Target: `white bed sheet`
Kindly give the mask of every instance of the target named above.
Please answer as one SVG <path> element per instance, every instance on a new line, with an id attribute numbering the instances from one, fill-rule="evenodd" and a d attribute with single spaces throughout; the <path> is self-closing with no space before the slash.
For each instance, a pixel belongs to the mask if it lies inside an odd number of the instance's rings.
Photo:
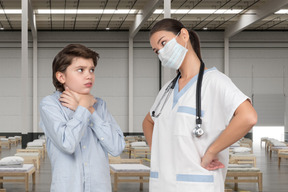
<path id="1" fill-rule="evenodd" d="M 121 172 L 150 172 L 150 167 L 146 166 L 142 164 L 110 164 L 110 168 L 114 171 Z"/>
<path id="2" fill-rule="evenodd" d="M 23 167 L 19 168 L 0 168 L 0 172 L 27 172 L 31 170 L 32 168 L 33 170 L 34 165 L 32 164 L 23 164 Z"/>

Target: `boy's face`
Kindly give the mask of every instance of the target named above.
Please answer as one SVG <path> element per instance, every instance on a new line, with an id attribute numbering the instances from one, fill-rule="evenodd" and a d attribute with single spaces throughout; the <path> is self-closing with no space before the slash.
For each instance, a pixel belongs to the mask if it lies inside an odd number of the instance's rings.
<path id="1" fill-rule="evenodd" d="M 95 77 L 94 71 L 95 69 L 92 59 L 87 59 L 79 57 L 75 57 L 72 61 L 71 65 L 69 65 L 64 73 L 58 72 L 61 73 L 60 78 L 56 78 L 63 84 L 64 84 L 64 88 L 67 87 L 71 90 L 77 93 L 82 94 L 86 94 L 90 93 L 94 83 Z"/>

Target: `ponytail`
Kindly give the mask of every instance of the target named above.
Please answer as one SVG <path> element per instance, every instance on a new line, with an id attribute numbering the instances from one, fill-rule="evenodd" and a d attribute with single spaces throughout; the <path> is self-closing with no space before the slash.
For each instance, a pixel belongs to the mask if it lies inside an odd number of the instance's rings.
<path id="1" fill-rule="evenodd" d="M 200 60 L 202 60 L 200 46 L 200 41 L 198 36 L 196 32 L 192 30 L 189 31 L 190 40 L 192 47 L 199 59 Z"/>

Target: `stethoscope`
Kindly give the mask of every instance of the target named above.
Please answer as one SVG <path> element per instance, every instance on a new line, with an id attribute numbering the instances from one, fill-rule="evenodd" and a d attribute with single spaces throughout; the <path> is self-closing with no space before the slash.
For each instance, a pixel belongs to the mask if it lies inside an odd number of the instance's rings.
<path id="1" fill-rule="evenodd" d="M 201 63 L 197 80 L 196 91 L 196 126 L 193 130 L 193 134 L 197 137 L 201 137 L 204 133 L 204 131 L 201 127 L 202 123 L 201 114 L 201 92 L 202 82 L 204 71 L 205 65 L 201 59 Z M 171 93 L 175 86 L 177 81 L 180 76 L 180 72 L 179 72 L 176 77 L 172 80 L 165 90 L 164 94 L 163 94 L 155 108 L 156 109 L 152 111 L 152 117 L 158 118 L 160 115 L 167 101 L 171 94 Z M 155 114 L 155 110 L 156 112 L 165 96 L 167 96 L 166 97 L 158 113 L 159 114 Z"/>

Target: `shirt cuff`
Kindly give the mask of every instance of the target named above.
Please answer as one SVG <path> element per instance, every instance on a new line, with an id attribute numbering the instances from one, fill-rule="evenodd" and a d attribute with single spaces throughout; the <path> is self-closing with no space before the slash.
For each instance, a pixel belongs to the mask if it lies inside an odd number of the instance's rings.
<path id="1" fill-rule="evenodd" d="M 92 119 L 93 123 L 94 121 L 97 127 L 102 125 L 104 122 L 100 116 L 98 115 L 96 111 L 95 110 L 91 116 L 91 121 Z"/>
<path id="2" fill-rule="evenodd" d="M 74 116 L 74 118 L 80 121 L 87 120 L 86 122 L 88 123 L 90 120 L 91 114 L 88 109 L 84 107 L 79 105 L 75 111 Z"/>

